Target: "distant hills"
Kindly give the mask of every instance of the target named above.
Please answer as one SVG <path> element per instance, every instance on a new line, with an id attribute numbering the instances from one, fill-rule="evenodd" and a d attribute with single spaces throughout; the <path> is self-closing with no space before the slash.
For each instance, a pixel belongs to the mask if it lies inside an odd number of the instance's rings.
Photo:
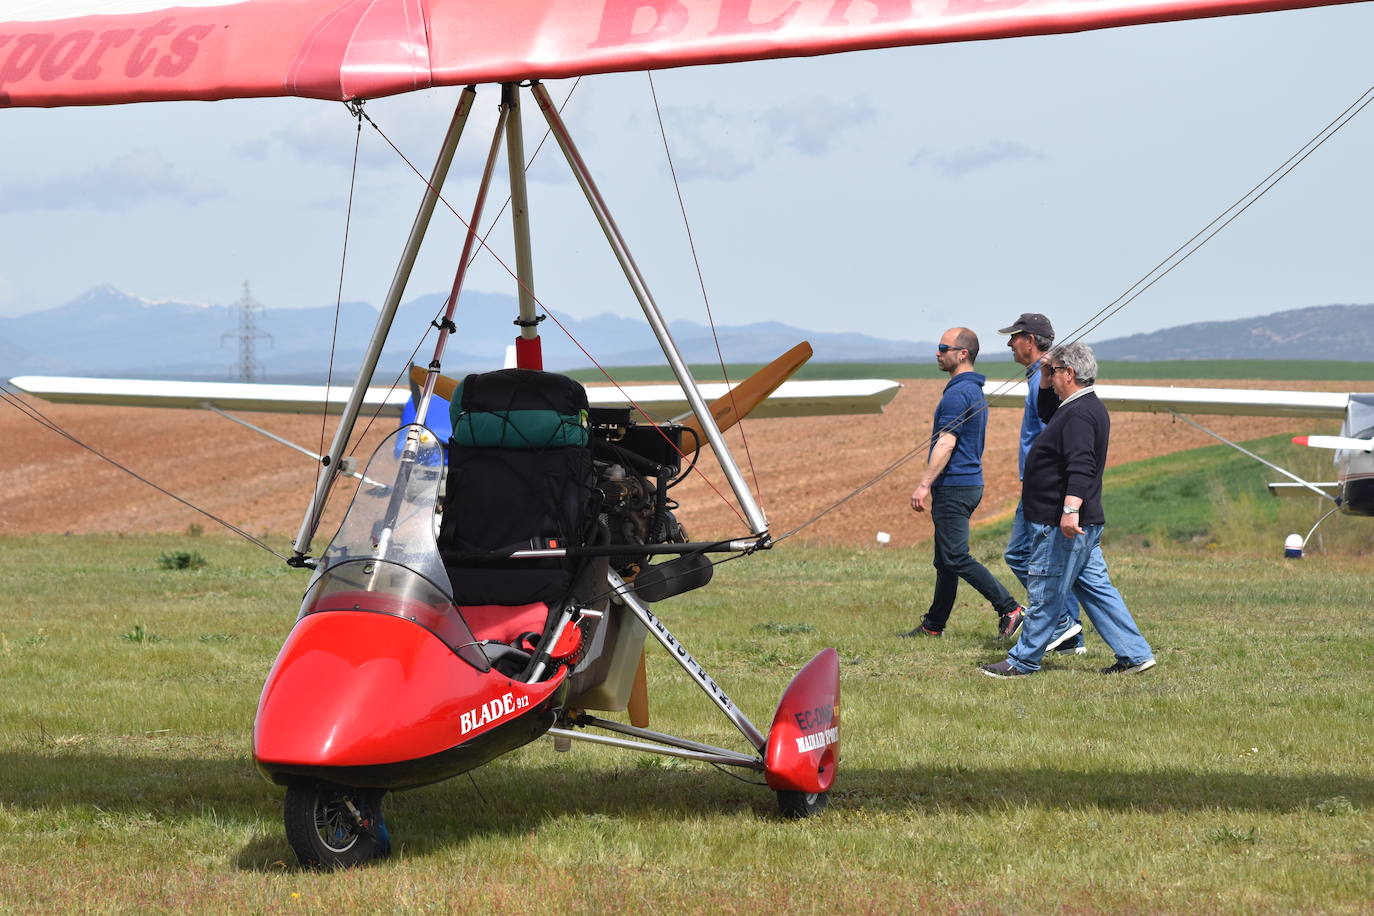
<path id="1" fill-rule="evenodd" d="M 107 285 L 93 288 L 62 307 L 0 320 L 0 377 L 31 374 L 161 378 L 224 379 L 233 377 L 239 359 L 238 312 L 232 307 L 142 299 Z M 1099 359 L 1131 361 L 1210 359 L 1367 360 L 1374 351 L 1374 305 L 1336 305 L 1298 309 L 1248 319 L 1193 324 L 1093 343 Z M 812 342 L 816 362 L 930 362 L 934 342 L 893 340 L 854 333 L 822 333 L 774 322 L 717 327 L 721 350 L 730 363 L 764 363 L 804 338 Z M 256 340 L 255 353 L 263 381 L 322 381 L 328 362 L 336 311 L 331 307 L 265 310 L 257 316 L 257 328 L 269 336 Z M 502 294 L 466 293 L 459 327 L 444 364 L 453 373 L 498 368 L 516 331 L 510 322 L 517 310 L 514 298 Z M 568 331 L 606 366 L 652 365 L 662 362 L 661 353 L 644 321 L 606 314 L 583 319 L 561 318 Z M 442 306 L 443 294 L 428 294 L 403 304 L 381 365 L 393 373 L 412 357 L 422 365 L 432 356 L 433 335 L 417 348 L 419 336 Z M 337 383 L 352 380 L 378 313 L 374 306 L 351 301 L 340 306 L 333 374 Z M 542 327 L 546 365 L 553 370 L 589 367 L 590 359 L 549 320 Z M 680 320 L 670 328 L 689 363 L 714 363 L 718 357 L 709 327 Z M 985 354 L 985 361 L 1007 358 L 1000 341 Z"/>
<path id="2" fill-rule="evenodd" d="M 1374 357 L 1374 305 L 1328 305 L 1289 310 L 1262 316 L 1228 321 L 1192 323 L 1092 344 L 1098 358 L 1104 360 L 1141 361 L 1219 359 L 1336 360 L 1367 361 Z"/>

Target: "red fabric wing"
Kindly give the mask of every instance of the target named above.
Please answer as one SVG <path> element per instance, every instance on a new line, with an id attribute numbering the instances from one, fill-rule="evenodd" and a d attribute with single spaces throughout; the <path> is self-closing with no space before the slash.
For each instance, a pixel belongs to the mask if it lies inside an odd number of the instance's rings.
<path id="1" fill-rule="evenodd" d="M 1353 0 L 768 0 L 241 0 L 214 5 L 210 0 L 191 0 L 183 7 L 152 0 L 19 0 L 18 9 L 0 7 L 0 106 L 56 106 L 162 100 L 292 95 L 338 100 L 376 97 L 427 87 L 833 53 L 861 49 L 1075 31 L 1132 24 L 1327 5 Z M 42 10 L 58 10 L 63 18 L 41 19 Z"/>

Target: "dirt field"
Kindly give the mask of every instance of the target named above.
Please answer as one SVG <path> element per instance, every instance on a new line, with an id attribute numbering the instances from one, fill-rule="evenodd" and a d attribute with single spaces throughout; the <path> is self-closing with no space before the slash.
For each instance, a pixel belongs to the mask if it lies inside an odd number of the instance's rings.
<path id="1" fill-rule="evenodd" d="M 187 500 L 284 548 L 295 535 L 314 483 L 313 461 L 209 412 L 54 405 L 28 400 L 71 434 Z M 883 415 L 746 421 L 743 438 L 734 430 L 729 437 L 739 461 L 755 484 L 775 535 L 794 529 L 867 482 L 926 438 L 943 380 L 909 380 Z M 208 532 L 215 524 L 109 465 L 4 404 L 0 409 L 0 533 L 183 532 L 196 523 Z M 912 512 L 907 502 L 924 464 L 924 453 L 799 533 L 797 539 L 826 544 L 872 544 L 878 531 L 890 532 L 894 548 L 929 537 L 929 520 Z M 1201 432 L 1162 415 L 1116 412 L 1109 460 L 1114 464 L 1215 443 Z M 703 459 L 703 472 L 672 491 L 683 507 L 678 514 L 694 538 L 737 536 L 746 530 L 735 510 L 712 491 L 730 492 L 717 466 Z M 996 408 L 991 414 L 985 457 L 987 489 L 975 521 L 1012 511 L 1017 497 L 1015 449 L 1020 411 Z M 1309 420 L 1203 416 L 1199 421 L 1235 440 L 1271 434 L 1318 432 Z M 279 415 L 244 415 L 247 420 L 315 450 L 321 441 L 320 418 Z M 1309 390 L 1349 390 L 1350 383 L 1207 382 L 1207 387 L 1298 388 Z M 391 421 L 377 421 L 366 441 L 374 443 L 392 427 Z M 327 521 L 322 530 L 331 534 L 335 523 Z"/>

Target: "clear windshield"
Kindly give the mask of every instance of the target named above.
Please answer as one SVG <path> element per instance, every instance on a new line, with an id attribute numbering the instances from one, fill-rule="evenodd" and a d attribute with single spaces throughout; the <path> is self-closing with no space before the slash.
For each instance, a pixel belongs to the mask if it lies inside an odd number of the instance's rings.
<path id="1" fill-rule="evenodd" d="M 359 487 L 339 529 L 318 563 L 301 608 L 301 616 L 325 611 L 356 610 L 404 616 L 428 628 L 467 661 L 485 672 L 490 667 L 453 602 L 450 585 L 437 548 L 435 529 L 439 488 L 444 472 L 444 454 L 439 440 L 426 428 L 412 424 L 399 429 L 379 445 L 368 464 Z"/>
<path id="2" fill-rule="evenodd" d="M 322 570 L 347 560 L 363 558 L 392 562 L 408 568 L 447 589 L 447 579 L 437 547 L 434 526 L 439 487 L 444 471 L 443 449 L 437 438 L 422 426 L 410 425 L 401 427 L 378 446 L 368 464 L 348 512 L 316 569 Z"/>

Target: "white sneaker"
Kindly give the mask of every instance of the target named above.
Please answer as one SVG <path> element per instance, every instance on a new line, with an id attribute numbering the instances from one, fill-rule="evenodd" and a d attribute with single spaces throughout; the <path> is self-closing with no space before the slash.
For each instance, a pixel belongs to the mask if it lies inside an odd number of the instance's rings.
<path id="1" fill-rule="evenodd" d="M 1072 654 L 1077 655 L 1086 653 L 1086 646 L 1079 643 L 1067 645 L 1082 633 L 1083 629 L 1080 623 L 1074 623 L 1061 634 L 1050 642 L 1046 651 L 1051 651 L 1060 654 Z"/>

